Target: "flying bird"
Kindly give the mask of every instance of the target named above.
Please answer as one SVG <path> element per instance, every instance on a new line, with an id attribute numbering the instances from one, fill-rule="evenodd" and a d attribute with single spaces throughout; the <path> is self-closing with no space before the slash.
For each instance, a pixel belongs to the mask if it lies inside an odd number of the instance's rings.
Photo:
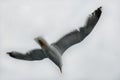
<path id="1" fill-rule="evenodd" d="M 101 15 L 102 11 L 101 12 L 101 7 L 100 7 L 97 9 L 88 17 L 85 25 L 77 30 L 77 29 L 67 34 L 54 43 L 50 44 L 48 44 L 46 40 L 44 38 L 40 37 L 38 37 L 34 39 L 41 47 L 41 49 L 36 49 L 29 51 L 25 54 L 23 54 L 19 52 L 14 51 L 10 52 L 7 52 L 8 55 L 12 57 L 18 59 L 32 61 L 37 60 L 41 60 L 47 58 L 48 58 L 57 65 L 61 72 L 62 72 L 62 62 L 61 57 L 66 50 L 73 45 L 78 43 L 84 40 L 86 36 L 88 36 L 93 29 L 97 23 Z"/>

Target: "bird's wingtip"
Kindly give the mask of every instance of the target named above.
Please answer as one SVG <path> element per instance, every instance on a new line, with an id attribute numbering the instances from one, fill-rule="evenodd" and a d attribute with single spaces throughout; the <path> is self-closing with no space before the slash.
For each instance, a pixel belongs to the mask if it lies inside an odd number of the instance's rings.
<path id="1" fill-rule="evenodd" d="M 102 9 L 102 6 L 101 6 L 97 9 Z"/>
<path id="2" fill-rule="evenodd" d="M 5 54 L 7 54 L 12 57 L 14 57 L 13 53 L 15 52 L 8 52 Z"/>
<path id="3" fill-rule="evenodd" d="M 102 6 L 101 6 L 96 10 L 101 11 L 102 11 Z"/>
<path id="4" fill-rule="evenodd" d="M 101 16 L 102 10 L 102 6 L 101 6 L 95 10 L 92 14 L 94 16 L 99 18 Z"/>

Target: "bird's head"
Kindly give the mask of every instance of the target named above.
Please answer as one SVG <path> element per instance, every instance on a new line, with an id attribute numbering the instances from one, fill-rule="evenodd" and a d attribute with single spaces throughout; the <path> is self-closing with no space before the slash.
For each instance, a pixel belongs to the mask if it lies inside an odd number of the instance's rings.
<path id="1" fill-rule="evenodd" d="M 49 47 L 48 46 L 48 44 L 46 40 L 41 37 L 36 37 L 34 40 L 43 48 Z"/>

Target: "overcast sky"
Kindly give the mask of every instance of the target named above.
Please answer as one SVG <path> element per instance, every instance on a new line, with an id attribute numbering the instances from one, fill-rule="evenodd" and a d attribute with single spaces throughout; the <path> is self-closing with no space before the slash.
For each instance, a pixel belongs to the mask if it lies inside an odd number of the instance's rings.
<path id="1" fill-rule="evenodd" d="M 120 1 L 118 0 L 0 0 L 0 80 L 120 80 L 120 24 L 120 7 L 119 5 Z M 87 18 L 89 14 L 90 14 L 96 9 L 101 6 L 103 7 L 103 12 L 101 17 L 98 23 L 95 27 L 91 34 L 83 41 L 80 43 L 73 46 L 67 50 L 64 54 L 62 58 L 63 60 L 63 71 L 62 75 L 57 67 L 57 66 L 48 59 L 45 59 L 41 61 L 33 61 L 33 62 L 14 59 L 10 57 L 6 54 L 6 52 L 13 51 L 17 51 L 25 53 L 26 52 L 32 49 L 39 48 L 40 48 L 38 44 L 33 40 L 35 37 L 40 36 L 44 37 L 48 42 L 50 44 L 56 41 L 65 34 L 84 25 Z"/>

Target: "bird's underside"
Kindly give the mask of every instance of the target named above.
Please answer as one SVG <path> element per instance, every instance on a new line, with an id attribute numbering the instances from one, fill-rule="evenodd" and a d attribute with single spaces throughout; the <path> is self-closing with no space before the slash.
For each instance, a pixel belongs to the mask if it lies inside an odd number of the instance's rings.
<path id="1" fill-rule="evenodd" d="M 87 19 L 86 24 L 78 30 L 77 29 L 69 33 L 61 38 L 56 42 L 51 44 L 52 45 L 48 45 L 54 47 L 59 53 L 60 56 L 61 55 L 64 53 L 65 49 L 66 50 L 73 45 L 78 43 L 84 40 L 86 36 L 88 36 L 93 29 L 97 23 L 101 15 L 102 11 L 101 12 L 101 7 L 100 7 L 92 13 Z M 25 54 L 23 54 L 19 52 L 14 51 L 12 52 L 6 52 L 12 57 L 18 59 L 31 61 L 36 60 L 41 60 L 45 58 L 49 58 L 51 60 L 61 69 L 61 65 L 59 64 L 61 64 L 58 59 L 59 58 L 55 58 L 55 56 L 58 55 L 58 52 L 57 54 L 55 53 L 54 53 L 54 49 L 52 54 L 52 50 L 50 47 L 48 50 L 47 46 L 49 46 L 45 44 L 43 40 L 41 40 L 41 38 L 36 39 L 38 40 L 38 44 L 41 45 L 42 49 L 35 49 L 30 51 Z M 57 55 L 53 55 L 55 54 L 56 54 Z"/>

